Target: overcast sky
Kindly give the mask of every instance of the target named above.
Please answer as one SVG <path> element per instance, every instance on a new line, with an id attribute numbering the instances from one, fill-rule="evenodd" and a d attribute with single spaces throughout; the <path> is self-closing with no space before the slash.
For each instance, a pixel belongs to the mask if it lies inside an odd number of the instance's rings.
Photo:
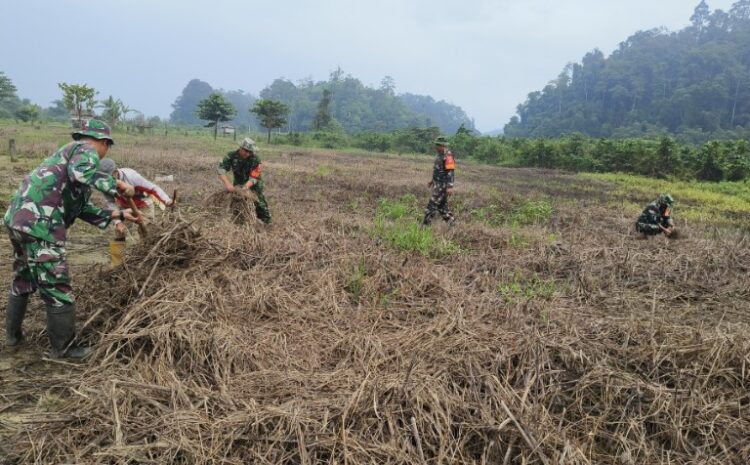
<path id="1" fill-rule="evenodd" d="M 19 96 L 44 106 L 61 97 L 57 82 L 84 83 L 98 89 L 101 100 L 110 94 L 149 116 L 167 117 L 175 100 L 190 79 L 198 78 L 217 88 L 258 93 L 276 78 L 325 80 L 336 67 L 374 87 L 387 75 L 394 77 L 397 92 L 424 94 L 461 106 L 476 122 L 478 130 L 487 131 L 503 127 L 529 92 L 537 90 L 556 77 L 568 62 L 580 62 L 583 55 L 597 47 L 607 55 L 635 31 L 663 26 L 674 31 L 686 26 L 698 0 L 245 0 L 0 0 L 0 68 L 17 86 Z M 733 0 L 707 0 L 711 9 L 729 10 Z"/>

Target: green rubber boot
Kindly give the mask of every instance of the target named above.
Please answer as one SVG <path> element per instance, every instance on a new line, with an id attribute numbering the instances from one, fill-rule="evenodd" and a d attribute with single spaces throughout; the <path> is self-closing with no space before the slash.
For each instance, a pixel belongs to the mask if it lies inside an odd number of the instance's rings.
<path id="1" fill-rule="evenodd" d="M 6 345 L 11 347 L 16 346 L 22 343 L 24 339 L 24 335 L 22 331 L 22 324 L 28 304 L 29 295 L 17 296 L 11 294 L 9 297 L 6 313 Z"/>
<path id="2" fill-rule="evenodd" d="M 85 358 L 92 352 L 92 348 L 79 346 L 75 344 L 70 344 L 75 335 L 75 309 L 74 305 L 67 304 L 60 307 L 47 306 L 47 330 L 51 346 L 50 357 L 56 359 L 60 358 L 81 359 Z"/>

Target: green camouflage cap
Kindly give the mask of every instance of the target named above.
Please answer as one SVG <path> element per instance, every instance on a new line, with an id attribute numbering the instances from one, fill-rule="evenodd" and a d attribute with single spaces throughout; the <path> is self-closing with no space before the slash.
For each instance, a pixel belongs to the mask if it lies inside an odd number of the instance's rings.
<path id="1" fill-rule="evenodd" d="M 239 147 L 243 149 L 247 150 L 251 152 L 255 152 L 256 150 L 255 142 L 253 139 L 249 138 L 244 138 L 242 142 L 240 143 Z"/>
<path id="2" fill-rule="evenodd" d="M 114 141 L 111 136 L 111 128 L 104 122 L 96 119 L 90 119 L 83 125 L 81 129 L 71 134 L 72 138 L 75 140 L 79 140 L 83 135 L 97 139 L 106 139 L 110 141 L 112 146 L 114 145 Z"/>
<path id="3" fill-rule="evenodd" d="M 434 140 L 434 144 L 436 145 L 447 146 L 449 145 L 449 143 L 448 139 L 444 136 L 439 136 Z"/>
<path id="4" fill-rule="evenodd" d="M 658 203 L 665 205 L 672 206 L 674 202 L 673 198 L 670 194 L 666 193 L 661 193 L 663 194 L 660 194 L 658 199 Z"/>

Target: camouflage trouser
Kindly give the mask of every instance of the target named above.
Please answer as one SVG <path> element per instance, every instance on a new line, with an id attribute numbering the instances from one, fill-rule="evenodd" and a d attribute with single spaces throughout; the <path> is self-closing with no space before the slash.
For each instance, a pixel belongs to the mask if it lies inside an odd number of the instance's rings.
<path id="1" fill-rule="evenodd" d="M 447 204 L 448 197 L 447 193 L 448 183 L 434 183 L 431 196 L 427 206 L 425 209 L 425 214 L 423 224 L 427 225 L 431 223 L 432 219 L 436 211 L 440 213 L 441 217 L 447 222 L 452 223 L 455 219 L 453 215 L 450 211 Z"/>
<path id="2" fill-rule="evenodd" d="M 51 243 L 42 241 L 17 231 L 8 229 L 14 255 L 13 271 L 14 275 L 11 287 L 11 294 L 15 296 L 22 296 L 35 292 L 38 288 L 41 297 L 46 304 L 55 307 L 73 304 L 74 302 L 66 257 L 65 248 Z"/>
<path id="3" fill-rule="evenodd" d="M 259 181 L 250 188 L 257 196 L 257 201 L 254 202 L 257 217 L 262 221 L 267 224 L 271 223 L 271 216 L 269 208 L 265 197 L 263 192 L 264 188 L 264 181 Z"/>
<path id="4" fill-rule="evenodd" d="M 657 235 L 662 232 L 661 228 L 656 224 L 638 222 L 634 225 L 637 232 L 648 235 Z"/>

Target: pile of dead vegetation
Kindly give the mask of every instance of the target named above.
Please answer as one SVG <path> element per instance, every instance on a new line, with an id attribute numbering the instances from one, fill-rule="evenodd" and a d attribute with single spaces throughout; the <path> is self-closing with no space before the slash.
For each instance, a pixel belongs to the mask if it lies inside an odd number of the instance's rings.
<path id="1" fill-rule="evenodd" d="M 67 393 L 67 405 L 53 423 L 30 424 L 16 437 L 14 454 L 19 463 L 161 463 L 204 464 L 286 463 L 617 464 L 670 463 L 741 464 L 750 461 L 750 420 L 747 360 L 750 344 L 745 336 L 709 328 L 694 328 L 650 322 L 562 319 L 545 321 L 533 308 L 511 304 L 499 294 L 473 292 L 417 255 L 408 259 L 335 230 L 290 226 L 284 235 L 257 236 L 252 230 L 227 224 L 201 229 L 177 217 L 128 252 L 122 268 L 97 272 L 94 284 L 80 292 L 86 337 L 99 347 L 81 376 L 57 387 Z"/>
<path id="2" fill-rule="evenodd" d="M 220 216 L 228 215 L 235 224 L 246 224 L 252 222 L 256 217 L 256 213 L 254 203 L 257 199 L 257 195 L 252 191 L 242 189 L 231 192 L 224 190 L 218 191 L 208 196 L 203 203 L 204 208 L 213 213 Z"/>

